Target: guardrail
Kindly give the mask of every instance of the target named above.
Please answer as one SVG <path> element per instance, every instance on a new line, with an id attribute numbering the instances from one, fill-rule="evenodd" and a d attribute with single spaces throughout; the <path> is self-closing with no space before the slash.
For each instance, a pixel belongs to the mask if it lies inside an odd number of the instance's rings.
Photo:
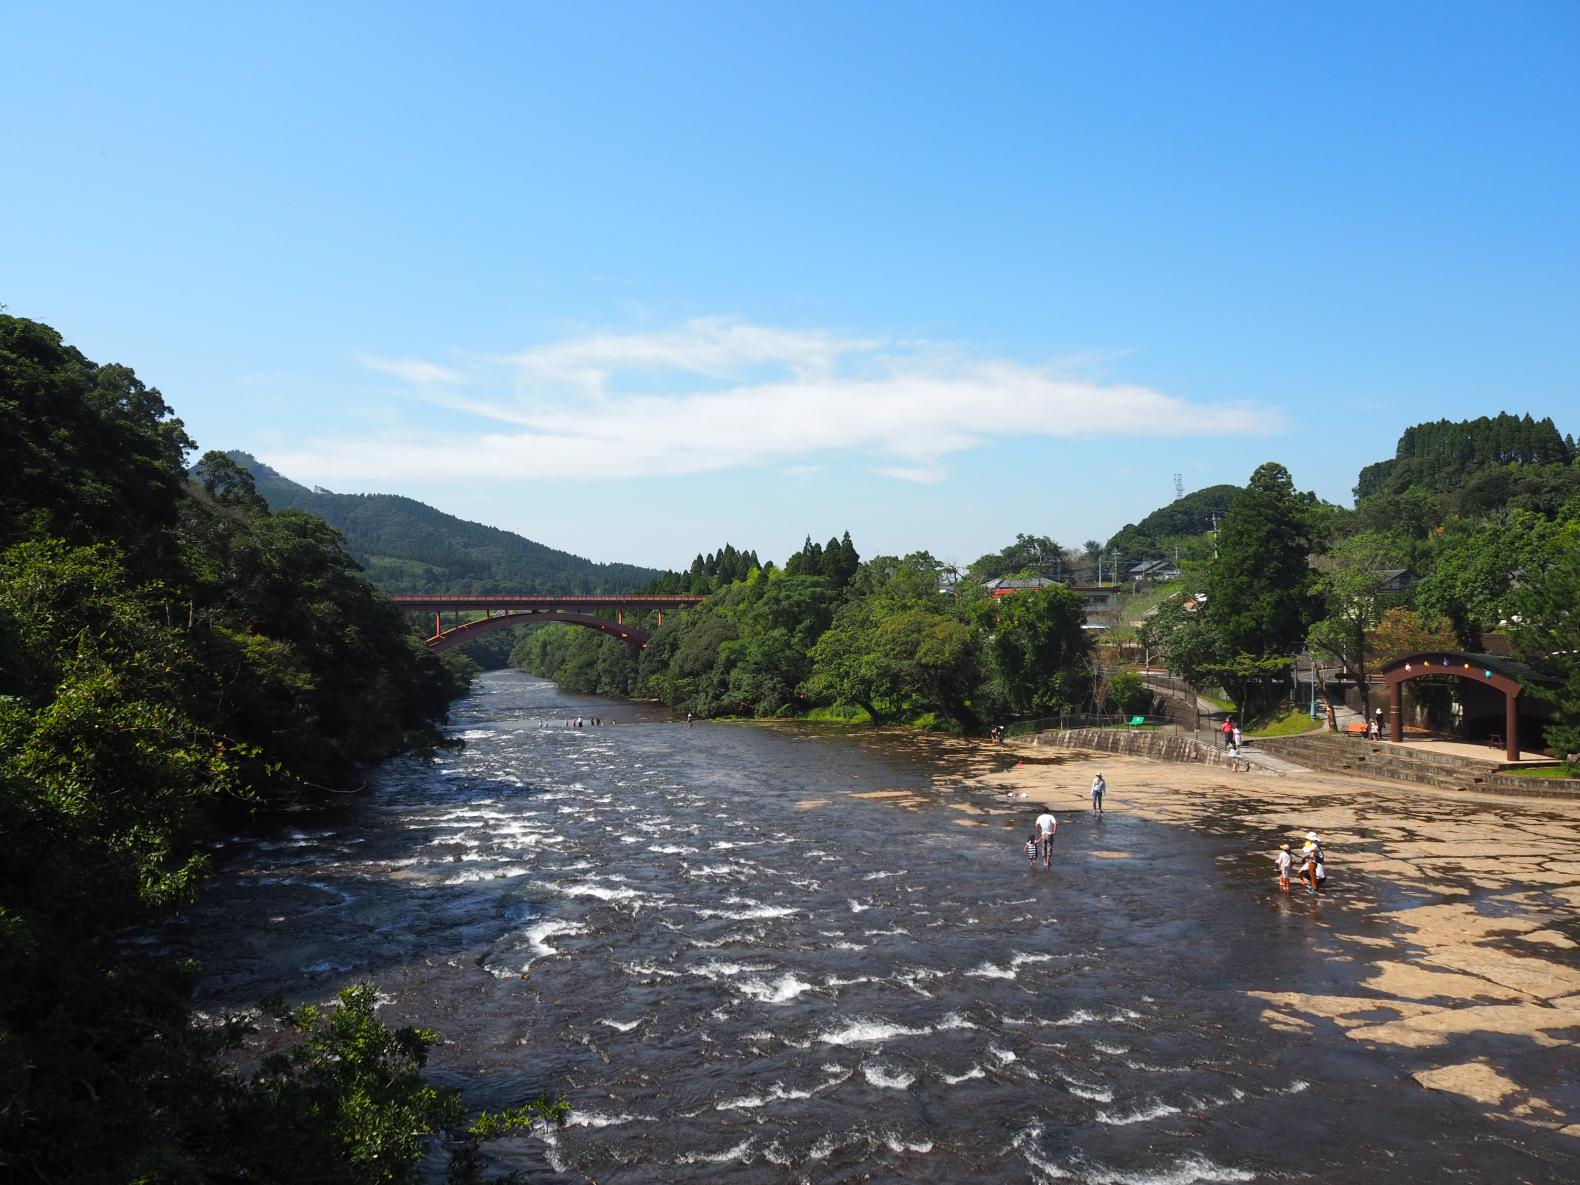
<path id="1" fill-rule="evenodd" d="M 1090 729 L 1152 730 L 1174 726 L 1174 722 L 1162 715 L 1133 715 L 1081 713 L 1011 722 L 1006 728 L 1007 736 L 1030 735 L 1046 731 L 1062 731 L 1074 729 Z"/>

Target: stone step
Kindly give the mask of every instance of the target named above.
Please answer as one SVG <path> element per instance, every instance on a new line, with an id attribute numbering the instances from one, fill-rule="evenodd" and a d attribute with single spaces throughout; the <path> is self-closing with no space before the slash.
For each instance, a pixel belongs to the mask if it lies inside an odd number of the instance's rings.
<path id="1" fill-rule="evenodd" d="M 1496 779 L 1496 766 L 1454 755 L 1436 754 L 1344 737 L 1293 737 L 1271 739 L 1258 743 L 1271 751 L 1321 771 L 1345 775 L 1413 783 L 1463 791 L 1478 790 L 1546 797 L 1557 796 L 1544 788 L 1527 790 L 1505 779 Z"/>

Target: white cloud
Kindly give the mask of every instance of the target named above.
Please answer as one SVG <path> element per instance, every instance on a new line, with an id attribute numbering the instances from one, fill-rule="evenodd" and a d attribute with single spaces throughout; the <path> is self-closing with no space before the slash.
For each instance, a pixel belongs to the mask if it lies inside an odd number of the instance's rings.
<path id="1" fill-rule="evenodd" d="M 421 386 L 460 383 L 462 376 L 455 371 L 423 360 L 400 359 L 385 359 L 363 354 L 357 356 L 358 361 L 367 368 L 382 373 L 389 374 Z"/>
<path id="2" fill-rule="evenodd" d="M 449 410 L 448 428 L 358 440 L 322 440 L 266 458 L 285 471 L 327 483 L 387 478 L 573 481 L 668 476 L 769 465 L 796 472 L 842 453 L 867 457 L 877 473 L 910 482 L 937 482 L 947 475 L 944 459 L 998 438 L 1247 435 L 1278 428 L 1276 414 L 1245 403 L 1195 403 L 1147 387 L 1099 382 L 1013 361 L 972 358 L 969 352 L 925 342 L 888 342 L 712 318 L 655 333 L 587 335 L 509 355 L 471 360 L 458 370 L 426 362 L 363 358 L 364 366 L 418 385 L 423 399 Z M 456 412 L 472 418 L 471 433 L 460 426 Z"/>
<path id="3" fill-rule="evenodd" d="M 593 392 L 603 392 L 614 372 L 662 373 L 671 372 L 720 379 L 738 378 L 757 366 L 778 365 L 803 378 L 829 374 L 840 358 L 875 351 L 883 344 L 871 339 L 844 339 L 823 331 L 799 331 L 752 325 L 728 318 L 696 318 L 675 329 L 643 334 L 598 333 L 517 353 L 506 359 L 519 369 L 523 382 L 564 380 Z"/>
<path id="4" fill-rule="evenodd" d="M 947 471 L 943 466 L 884 466 L 874 470 L 878 475 L 919 484 L 934 484 L 944 479 L 947 475 Z"/>

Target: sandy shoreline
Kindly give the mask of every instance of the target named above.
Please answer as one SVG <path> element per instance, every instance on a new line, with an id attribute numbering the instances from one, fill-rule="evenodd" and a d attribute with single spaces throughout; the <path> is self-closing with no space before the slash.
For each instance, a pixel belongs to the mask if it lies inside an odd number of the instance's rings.
<path id="1" fill-rule="evenodd" d="M 1364 976 L 1351 993 L 1250 992 L 1270 1032 L 1354 1042 L 1391 1059 L 1422 1089 L 1445 1092 L 1475 1111 L 1580 1140 L 1580 804 L 1467 796 L 1315 775 L 1233 774 L 1225 770 L 1013 743 L 998 747 L 973 740 L 891 738 L 928 756 L 939 798 L 959 812 L 958 825 L 1025 831 L 1043 802 L 1062 819 L 1088 810 L 1092 772 L 1102 769 L 1109 786 L 1105 809 L 1223 837 L 1220 864 L 1277 893 L 1271 859 L 1281 841 L 1295 846 L 1309 828 L 1320 832 L 1334 874 L 1321 899 L 1299 894 L 1327 958 L 1352 962 Z M 1123 860 L 1129 853 L 1081 849 L 1081 859 Z M 904 793 L 884 796 L 900 806 L 932 806 Z M 1085 837 L 1068 828 L 1071 858 Z"/>
<path id="2" fill-rule="evenodd" d="M 1413 1051 L 1411 1077 L 1424 1089 L 1448 1092 L 1503 1118 L 1580 1139 L 1580 1116 L 1574 1098 L 1580 1061 L 1580 804 L 1453 796 L 1333 777 L 1257 774 L 1020 744 L 996 747 L 962 742 L 965 777 L 940 775 L 940 787 L 955 793 L 962 823 L 1025 829 L 1042 802 L 1062 817 L 1089 810 L 1092 771 L 1102 770 L 1109 786 L 1106 810 L 1225 836 L 1225 862 L 1266 861 L 1267 891 L 1275 891 L 1271 859 L 1281 841 L 1297 847 L 1306 830 L 1317 830 L 1334 869 L 1331 891 L 1310 905 L 1334 959 L 1364 959 L 1371 973 L 1352 996 L 1251 991 L 1264 1003 L 1262 1022 L 1281 1034 L 1331 1029 L 1380 1051 Z M 1358 916 L 1385 924 L 1362 934 L 1342 922 Z M 1554 1053 L 1568 1065 L 1567 1081 L 1553 1081 Z M 1126 858 L 1124 852 L 1089 852 L 1089 857 Z"/>

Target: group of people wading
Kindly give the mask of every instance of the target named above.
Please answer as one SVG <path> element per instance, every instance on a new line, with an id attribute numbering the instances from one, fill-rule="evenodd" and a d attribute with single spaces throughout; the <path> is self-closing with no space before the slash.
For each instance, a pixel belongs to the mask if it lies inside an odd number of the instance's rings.
<path id="1" fill-rule="evenodd" d="M 1309 894 L 1316 895 L 1323 891 L 1327 875 L 1324 855 L 1318 834 L 1314 831 L 1307 831 L 1300 851 L 1298 867 L 1289 843 L 1282 844 L 1274 859 L 1281 892 L 1290 893 L 1292 875 Z M 1034 822 L 1034 829 L 1025 842 L 1023 850 L 1030 867 L 1041 859 L 1045 867 L 1051 867 L 1053 843 L 1058 829 L 1058 821 L 1046 803 Z M 1104 796 L 1108 787 L 1101 771 L 1095 774 L 1090 787 L 1092 811 L 1102 815 Z"/>
<path id="2" fill-rule="evenodd" d="M 1308 893 L 1315 895 L 1322 891 L 1327 876 L 1324 856 L 1317 833 L 1308 830 L 1300 855 L 1300 862 L 1296 876 Z M 1291 869 L 1295 864 L 1290 844 L 1284 843 L 1274 859 L 1278 873 L 1281 892 L 1290 893 Z"/>
<path id="3" fill-rule="evenodd" d="M 1034 865 L 1040 855 L 1046 867 L 1051 867 L 1052 848 L 1058 825 L 1056 817 L 1051 813 L 1051 807 L 1045 804 L 1042 812 L 1035 821 L 1034 830 L 1028 838 L 1024 846 L 1029 865 Z M 1103 775 L 1100 771 L 1095 774 L 1090 787 L 1092 810 L 1099 814 L 1103 814 L 1103 800 L 1107 786 Z"/>

